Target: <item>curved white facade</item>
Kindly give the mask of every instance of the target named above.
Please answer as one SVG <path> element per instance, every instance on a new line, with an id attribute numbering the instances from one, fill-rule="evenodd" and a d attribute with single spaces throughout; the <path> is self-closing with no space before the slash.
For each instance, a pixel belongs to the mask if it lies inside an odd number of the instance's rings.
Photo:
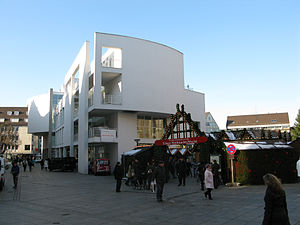
<path id="1" fill-rule="evenodd" d="M 184 104 L 186 111 L 191 113 L 193 120 L 199 122 L 201 131 L 205 131 L 205 105 L 204 94 L 184 89 L 184 77 L 183 54 L 175 49 L 154 42 L 130 37 L 99 33 L 94 34 L 94 59 L 89 65 L 89 42 L 85 43 L 67 73 L 62 90 L 64 94 L 63 98 L 57 107 L 56 124 L 54 128 L 55 136 L 55 142 L 52 147 L 58 150 L 56 156 L 77 155 L 79 164 L 78 169 L 80 173 L 88 173 L 88 160 L 98 156 L 108 158 L 112 161 L 112 165 L 121 158 L 122 153 L 131 149 L 136 145 L 135 139 L 140 139 L 140 143 L 152 143 L 161 133 L 161 124 L 167 122 L 166 118 L 176 111 L 176 104 Z"/>

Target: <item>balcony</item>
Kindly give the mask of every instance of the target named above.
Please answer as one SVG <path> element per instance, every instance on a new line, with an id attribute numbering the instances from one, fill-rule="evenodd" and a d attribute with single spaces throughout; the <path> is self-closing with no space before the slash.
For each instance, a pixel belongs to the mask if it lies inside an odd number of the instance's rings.
<path id="1" fill-rule="evenodd" d="M 100 127 L 92 127 L 94 128 L 89 128 L 88 138 L 92 140 L 90 141 L 97 142 L 116 142 L 117 140 L 117 129 L 108 128 Z"/>
<path id="2" fill-rule="evenodd" d="M 103 94 L 102 104 L 120 105 L 122 104 L 122 97 L 121 95 L 117 95 Z"/>

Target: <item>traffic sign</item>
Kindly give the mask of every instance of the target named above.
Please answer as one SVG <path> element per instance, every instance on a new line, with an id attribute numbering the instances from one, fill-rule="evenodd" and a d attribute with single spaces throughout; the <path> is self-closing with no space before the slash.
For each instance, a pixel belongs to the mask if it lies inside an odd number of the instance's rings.
<path id="1" fill-rule="evenodd" d="M 230 144 L 229 146 L 228 144 L 227 150 L 228 154 L 233 155 L 236 151 L 236 147 L 234 145 Z"/>

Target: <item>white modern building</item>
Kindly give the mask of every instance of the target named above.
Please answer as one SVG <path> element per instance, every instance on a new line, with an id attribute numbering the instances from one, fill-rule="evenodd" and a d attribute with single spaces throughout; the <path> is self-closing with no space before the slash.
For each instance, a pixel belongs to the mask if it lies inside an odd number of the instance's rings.
<path id="1" fill-rule="evenodd" d="M 146 40 L 124 36 L 100 33 L 95 33 L 94 38 L 93 60 L 89 60 L 90 50 L 90 42 L 85 42 L 67 73 L 61 90 L 57 93 L 50 90 L 48 94 L 34 97 L 28 101 L 29 113 L 29 133 L 43 135 L 47 140 L 48 152 L 48 156 L 57 157 L 74 156 L 78 157 L 78 171 L 84 174 L 88 173 L 88 161 L 100 157 L 109 158 L 113 165 L 120 159 L 122 154 L 136 146 L 136 138 L 140 144 L 150 144 L 161 138 L 170 115 L 176 112 L 176 104 L 185 104 L 185 110 L 191 114 L 193 120 L 199 122 L 201 131 L 205 131 L 205 101 L 203 93 L 188 90 L 184 88 L 184 75 L 183 54 L 177 50 L 161 44 Z M 60 100 L 55 103 L 53 97 Z"/>

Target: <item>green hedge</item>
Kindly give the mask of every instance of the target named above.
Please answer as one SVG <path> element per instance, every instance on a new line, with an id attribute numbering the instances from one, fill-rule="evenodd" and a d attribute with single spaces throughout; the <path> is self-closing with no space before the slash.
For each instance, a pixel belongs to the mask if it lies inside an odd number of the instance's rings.
<path id="1" fill-rule="evenodd" d="M 269 150 L 255 150 L 241 151 L 236 154 L 236 159 L 234 163 L 235 169 L 235 178 L 236 182 L 243 184 L 263 184 L 263 180 L 262 178 L 266 173 L 270 173 L 275 175 L 281 179 L 282 183 L 293 183 L 297 181 L 297 176 L 296 163 L 299 158 L 299 153 L 292 149 L 271 149 Z"/>

